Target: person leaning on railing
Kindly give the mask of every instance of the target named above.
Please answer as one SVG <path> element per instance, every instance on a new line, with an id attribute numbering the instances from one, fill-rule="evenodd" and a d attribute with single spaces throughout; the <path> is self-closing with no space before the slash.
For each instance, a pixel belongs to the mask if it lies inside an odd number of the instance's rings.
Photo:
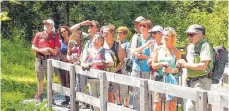
<path id="1" fill-rule="evenodd" d="M 188 55 L 186 56 L 187 62 L 183 59 L 179 60 L 177 63 L 180 67 L 185 68 L 187 68 L 187 78 L 186 82 L 188 87 L 206 90 L 210 90 L 212 81 L 208 74 L 213 66 L 213 51 L 209 43 L 204 40 L 205 33 L 205 29 L 203 26 L 196 24 L 189 26 L 187 30 L 186 31 L 188 38 L 190 44 L 188 45 L 187 50 Z M 195 109 L 195 102 L 191 101 L 192 100 L 187 100 L 186 105 L 185 104 L 186 108 L 185 111 L 194 111 Z"/>
<path id="2" fill-rule="evenodd" d="M 154 78 L 158 81 L 162 81 L 166 83 L 173 84 L 178 84 L 178 74 L 179 70 L 176 66 L 176 61 L 180 60 L 181 59 L 181 55 L 180 50 L 175 47 L 176 39 L 176 32 L 173 28 L 169 27 L 167 28 L 165 28 L 163 33 L 163 37 L 162 41 L 164 42 L 163 45 L 158 46 L 157 49 L 155 49 L 154 55 L 152 63 L 152 68 L 157 69 L 158 75 L 159 73 L 159 79 L 158 77 Z M 177 98 L 171 95 L 164 95 L 162 100 L 162 95 L 158 93 L 155 93 L 153 99 L 154 97 L 154 108 L 153 106 L 154 111 L 161 111 L 162 109 L 162 101 L 164 101 L 165 109 L 162 110 L 169 111 L 176 111 L 176 100 Z"/>
<path id="3" fill-rule="evenodd" d="M 104 38 L 99 34 L 95 34 L 92 41 L 93 47 L 94 48 L 89 49 L 89 54 L 86 59 L 85 61 L 81 61 L 85 63 L 81 66 L 84 68 L 96 69 L 101 70 L 105 70 L 106 67 L 109 67 L 114 65 L 114 62 L 109 52 L 106 51 L 103 47 Z M 88 79 L 90 95 L 98 98 L 100 95 L 100 80 L 96 78 L 94 78 L 88 77 Z M 99 111 L 99 108 L 95 108 L 96 111 Z M 108 83 L 107 86 L 105 87 L 108 87 Z"/>
<path id="4" fill-rule="evenodd" d="M 106 72 L 107 71 L 113 72 L 121 74 L 121 70 L 122 66 L 124 63 L 125 54 L 122 48 L 121 49 L 121 45 L 118 42 L 114 40 L 115 26 L 111 24 L 104 26 L 103 31 L 104 43 L 103 47 L 107 50 L 109 50 L 110 54 L 111 54 L 114 61 L 114 66 L 106 68 Z M 108 97 L 109 102 L 115 103 L 117 96 L 117 92 L 118 94 L 117 89 L 118 85 L 119 84 L 115 83 L 110 82 L 109 84 L 109 88 Z"/>
<path id="5" fill-rule="evenodd" d="M 67 56 L 68 44 L 71 32 L 69 28 L 66 26 L 60 26 L 59 30 L 58 28 L 58 33 L 61 39 L 60 41 L 61 45 L 60 50 L 60 61 L 66 62 L 70 61 L 67 58 Z M 70 87 L 70 78 L 69 71 L 63 70 L 64 69 L 59 69 L 60 74 L 61 78 L 61 85 L 68 88 Z M 68 105 L 70 101 L 70 97 L 69 96 L 65 96 L 65 101 L 64 101 L 60 104 L 64 105 Z"/>
<path id="6" fill-rule="evenodd" d="M 152 45 L 152 43 L 153 43 L 151 39 L 152 39 L 148 31 L 148 30 L 152 28 L 152 23 L 150 20 L 147 19 L 143 20 L 139 23 L 139 25 L 141 34 L 138 35 L 137 38 L 133 38 L 131 45 L 131 51 L 133 58 L 133 63 L 131 76 L 140 78 L 149 79 L 150 79 L 150 68 L 147 63 L 147 60 L 150 59 L 150 47 L 148 47 Z M 138 111 L 140 110 L 140 91 L 138 87 L 134 88 L 134 109 L 136 109 Z M 149 109 L 147 110 L 150 110 L 150 106 L 149 104 Z M 149 98 L 151 99 L 150 96 Z"/>

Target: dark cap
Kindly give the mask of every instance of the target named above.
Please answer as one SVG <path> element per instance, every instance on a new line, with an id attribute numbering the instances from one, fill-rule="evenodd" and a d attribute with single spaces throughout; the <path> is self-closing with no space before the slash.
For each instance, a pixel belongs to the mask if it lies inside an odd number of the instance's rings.
<path id="1" fill-rule="evenodd" d="M 205 35 L 205 28 L 203 26 L 196 24 L 192 24 L 194 25 L 189 26 L 187 30 L 186 29 L 185 33 L 197 33 L 202 32 L 203 35 Z"/>

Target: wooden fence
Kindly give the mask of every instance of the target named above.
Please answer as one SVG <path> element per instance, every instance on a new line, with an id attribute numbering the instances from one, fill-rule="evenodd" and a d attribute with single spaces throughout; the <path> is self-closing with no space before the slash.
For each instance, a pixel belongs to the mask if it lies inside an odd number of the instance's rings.
<path id="1" fill-rule="evenodd" d="M 207 91 L 186 87 L 164 83 L 156 81 L 138 78 L 109 72 L 98 70 L 90 69 L 88 72 L 87 70 L 83 71 L 82 67 L 68 63 L 63 62 L 51 59 L 49 59 L 48 62 L 48 69 L 47 67 L 48 73 L 47 93 L 48 103 L 48 108 L 52 108 L 52 91 L 60 92 L 62 94 L 70 96 L 70 111 L 76 111 L 77 107 L 74 101 L 81 101 L 97 107 L 102 111 L 135 111 L 135 110 L 117 105 L 112 103 L 108 103 L 108 87 L 106 87 L 107 82 L 112 82 L 131 86 L 140 88 L 140 111 L 147 111 L 148 104 L 148 91 L 155 91 L 160 93 L 173 95 L 181 98 L 194 100 L 197 104 L 196 105 L 197 111 L 207 111 L 207 104 L 215 105 L 220 107 L 227 111 L 229 107 L 228 106 L 228 101 L 229 95 L 227 94 L 218 93 Z M 79 92 L 75 91 L 76 82 L 75 78 L 77 73 L 78 74 L 100 79 L 100 98 L 93 97 L 89 95 Z M 67 88 L 54 83 L 53 82 L 53 67 L 59 68 L 70 72 L 70 88 Z M 206 102 L 208 98 L 208 103 Z"/>

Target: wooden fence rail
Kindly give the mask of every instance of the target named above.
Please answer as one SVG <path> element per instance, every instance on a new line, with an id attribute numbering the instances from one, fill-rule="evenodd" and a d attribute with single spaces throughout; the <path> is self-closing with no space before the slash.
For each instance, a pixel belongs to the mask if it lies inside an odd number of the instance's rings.
<path id="1" fill-rule="evenodd" d="M 98 70 L 92 69 L 84 71 L 81 66 L 79 66 L 51 59 L 48 59 L 48 66 L 47 70 L 48 74 L 47 93 L 48 103 L 48 108 L 52 109 L 52 91 L 60 92 L 62 94 L 70 96 L 70 111 L 76 111 L 77 107 L 74 101 L 81 101 L 97 107 L 102 111 L 135 111 L 135 110 L 117 105 L 112 103 L 108 103 L 108 85 L 107 87 L 108 82 L 112 82 L 140 88 L 140 111 L 147 111 L 148 104 L 148 92 L 151 91 L 159 92 L 160 93 L 173 95 L 181 98 L 190 99 L 196 101 L 196 105 L 197 111 L 206 111 L 207 107 L 207 104 L 211 104 L 214 105 L 219 106 L 225 109 L 228 109 L 228 103 L 229 94 L 224 94 L 207 91 L 186 87 L 164 83 L 156 81 L 138 78 L 109 72 Z M 75 91 L 76 82 L 75 78 L 77 74 L 84 75 L 89 77 L 98 78 L 100 81 L 100 98 L 93 97 L 89 95 L 79 92 Z M 70 72 L 70 89 L 59 85 L 52 82 L 53 80 L 53 69 L 54 67 L 66 70 Z M 208 103 L 207 102 L 208 98 Z"/>

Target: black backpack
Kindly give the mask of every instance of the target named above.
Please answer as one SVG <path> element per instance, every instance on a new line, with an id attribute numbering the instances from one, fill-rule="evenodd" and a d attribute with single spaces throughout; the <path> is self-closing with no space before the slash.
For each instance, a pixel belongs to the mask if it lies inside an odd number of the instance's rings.
<path id="1" fill-rule="evenodd" d="M 132 72 L 133 60 L 133 56 L 132 58 L 128 58 L 126 61 L 126 66 L 125 67 L 127 72 Z M 136 47 L 137 49 L 140 45 L 141 46 L 140 40 L 141 42 L 141 37 L 142 36 L 138 35 L 137 42 L 137 47 Z"/>
<path id="2" fill-rule="evenodd" d="M 224 73 L 225 66 L 228 61 L 228 52 L 226 48 L 222 46 L 218 46 L 214 48 L 214 59 L 215 59 L 213 64 L 214 66 L 212 72 L 212 83 L 214 84 L 218 84 L 221 78 L 223 73 Z"/>
<path id="3" fill-rule="evenodd" d="M 224 72 L 225 66 L 228 61 L 228 52 L 226 48 L 222 46 L 218 46 L 214 48 L 213 49 L 213 68 L 211 68 L 211 72 L 209 72 L 209 78 L 210 76 L 212 80 L 212 84 L 218 84 Z M 200 46 L 197 51 L 194 52 L 199 55 L 200 55 L 200 50 L 202 46 L 203 43 L 207 42 L 205 39 L 200 45 Z M 210 67 L 209 64 L 208 67 Z M 209 41 L 208 43 L 210 44 Z"/>

